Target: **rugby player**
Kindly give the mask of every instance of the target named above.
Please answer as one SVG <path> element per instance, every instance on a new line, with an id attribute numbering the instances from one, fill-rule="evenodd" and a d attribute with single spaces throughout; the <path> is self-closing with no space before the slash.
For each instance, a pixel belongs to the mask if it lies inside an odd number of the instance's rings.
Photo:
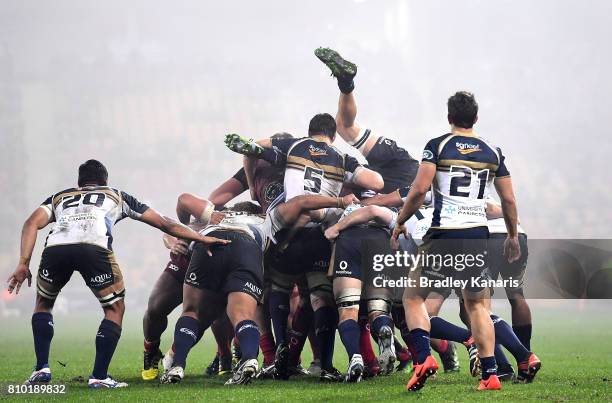
<path id="1" fill-rule="evenodd" d="M 234 332 L 240 344 L 241 359 L 226 385 L 249 383 L 258 370 L 257 356 L 260 333 L 255 319 L 257 304 L 261 302 L 263 291 L 263 252 L 267 246 L 269 237 L 274 237 L 278 227 L 268 219 L 264 220 L 262 216 L 228 212 L 218 224 L 207 225 L 200 233 L 211 234 L 232 242 L 216 249 L 213 256 L 206 254 L 199 244 L 195 245 L 186 276 L 183 291 L 183 312 L 176 324 L 174 337 L 175 351 L 173 367 L 162 376 L 161 383 L 177 383 L 183 379 L 187 356 L 190 350 L 207 327 L 225 310 L 234 328 Z M 353 194 L 342 198 L 323 196 L 303 196 L 277 206 L 277 219 L 286 224 L 294 223 L 304 211 L 330 207 L 343 207 L 355 200 Z"/>
<path id="2" fill-rule="evenodd" d="M 268 139 L 259 140 L 255 143 L 236 135 L 227 135 L 226 145 L 232 150 L 246 155 L 245 162 L 245 170 L 248 178 L 253 175 L 250 167 L 254 162 L 254 158 L 262 158 L 276 165 L 285 165 L 284 183 L 285 201 L 303 194 L 320 194 L 335 197 L 339 195 L 343 182 L 351 182 L 360 187 L 377 191 L 382 190 L 384 183 L 381 175 L 360 165 L 355 158 L 340 152 L 332 146 L 336 133 L 336 122 L 330 114 L 318 114 L 311 119 L 307 138 L 282 140 Z M 274 274 L 275 278 L 288 277 L 287 288 L 291 289 L 297 276 L 306 273 L 314 315 L 316 332 L 321 355 L 321 380 L 340 381 L 343 377 L 332 364 L 337 316 L 331 284 L 326 275 L 331 249 L 321 230 L 314 225 L 307 226 L 296 234 L 282 254 L 282 262 L 275 266 L 276 271 L 284 270 L 289 272 Z M 286 319 L 274 316 L 276 312 L 272 312 L 273 327 L 276 320 L 281 324 L 275 334 L 278 346 L 277 351 L 284 348 L 285 343 L 278 342 L 286 333 Z M 288 293 L 271 291 L 270 298 L 271 307 L 284 305 L 288 306 Z M 269 212 L 273 223 L 277 225 L 278 219 L 272 206 Z M 331 208 L 322 221 L 334 220 Z"/>
<path id="3" fill-rule="evenodd" d="M 44 228 L 50 223 L 54 223 L 47 237 L 40 264 L 37 279 L 37 294 L 32 323 L 35 350 L 37 362 L 27 384 L 48 383 L 51 379 L 51 371 L 49 367 L 49 352 L 54 330 L 52 311 L 57 296 L 70 279 L 76 269 L 102 305 L 104 316 L 96 336 L 96 354 L 93 370 L 88 382 L 89 388 L 111 388 L 126 387 L 127 383 L 114 380 L 106 373 L 121 334 L 121 326 L 125 307 L 123 299 L 125 295 L 123 277 L 112 251 L 112 226 L 124 218 L 129 217 L 146 223 L 174 236 L 196 242 L 209 255 L 209 246 L 213 244 L 225 244 L 229 241 L 201 235 L 187 227 L 161 215 L 126 192 L 108 186 L 108 173 L 103 164 L 96 160 L 89 160 L 79 166 L 78 175 L 78 187 L 63 190 L 50 196 L 31 215 L 24 224 L 21 239 L 21 255 L 18 266 L 9 279 L 8 291 L 18 293 L 25 279 L 31 286 L 31 275 L 29 266 L 38 231 Z"/>
<path id="4" fill-rule="evenodd" d="M 486 256 L 488 232 L 486 224 L 485 202 L 489 185 L 493 182 L 502 202 L 502 209 L 508 233 L 504 246 L 505 255 L 510 263 L 517 260 L 521 254 L 517 230 L 517 210 L 511 179 L 500 149 L 491 145 L 474 132 L 473 127 L 477 120 L 478 105 L 473 95 L 467 92 L 458 92 L 448 99 L 448 119 L 452 132 L 431 140 L 427 143 L 417 175 L 398 218 L 392 238 L 397 240 L 400 234 L 406 231 L 403 225 L 420 207 L 427 191 L 434 185 L 434 212 L 431 227 L 428 232 L 426 247 L 430 253 L 455 256 L 459 255 Z M 482 374 L 479 390 L 501 389 L 501 384 L 497 376 L 494 352 L 495 339 L 493 323 L 485 302 L 488 290 L 479 284 L 471 284 L 461 291 L 470 321 L 471 329 L 479 351 Z M 404 300 L 407 321 L 417 354 L 417 364 L 407 387 L 412 392 L 423 387 L 428 377 L 436 373 L 438 366 L 430 351 L 430 322 L 424 303 L 428 290 L 420 287 L 407 287 Z M 417 279 L 422 275 L 439 275 L 439 269 L 446 276 L 469 280 L 480 277 L 487 264 L 482 264 L 459 272 L 452 267 L 423 267 L 411 272 L 411 277 Z M 539 361 L 529 365 L 528 371 L 537 371 Z"/>
<path id="5" fill-rule="evenodd" d="M 378 134 L 367 128 L 362 128 L 356 120 L 357 112 L 357 106 L 354 91 L 354 81 L 357 71 L 357 66 L 353 63 L 342 58 L 338 52 L 328 48 L 319 48 L 314 51 L 316 57 L 320 60 L 330 69 L 332 76 L 336 78 L 340 92 L 336 117 L 336 121 L 338 133 L 342 139 L 355 148 L 365 157 L 368 163 L 368 167 L 380 174 L 384 181 L 383 193 L 388 193 L 400 188 L 411 185 L 416 175 L 419 164 L 405 149 L 397 145 L 396 141 Z"/>

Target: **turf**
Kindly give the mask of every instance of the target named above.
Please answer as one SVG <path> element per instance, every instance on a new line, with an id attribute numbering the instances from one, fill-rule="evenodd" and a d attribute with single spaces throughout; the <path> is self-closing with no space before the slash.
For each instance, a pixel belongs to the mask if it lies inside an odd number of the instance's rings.
<path id="1" fill-rule="evenodd" d="M 416 400 L 425 401 L 466 401 L 499 400 L 512 401 L 535 400 L 566 401 L 584 400 L 595 401 L 612 401 L 612 332 L 608 314 L 609 304 L 581 310 L 539 307 L 534 313 L 537 323 L 533 343 L 534 348 L 544 363 L 535 383 L 528 385 L 505 384 L 501 392 L 475 392 L 476 381 L 467 374 L 467 355 L 464 349 L 460 349 L 462 371 L 457 374 L 440 374 L 420 392 L 408 394 L 404 386 L 408 378 L 407 373 L 397 373 L 388 377 L 380 377 L 357 384 L 320 384 L 317 379 L 306 377 L 296 378 L 289 381 L 262 381 L 246 386 L 226 387 L 222 377 L 206 378 L 201 375 L 215 352 L 211 335 L 207 333 L 203 344 L 195 347 L 190 356 L 186 379 L 179 385 L 161 385 L 157 382 L 144 382 L 140 378 L 142 343 L 139 315 L 135 314 L 127 315 L 122 338 L 111 366 L 111 372 L 115 378 L 130 383 L 129 389 L 90 391 L 84 382 L 74 379 L 80 376 L 86 378 L 91 370 L 94 351 L 93 335 L 98 327 L 94 319 L 61 317 L 55 318 L 56 330 L 51 356 L 54 384 L 66 384 L 66 395 L 8 395 L 8 385 L 22 383 L 30 373 L 34 357 L 28 319 L 2 319 L 0 359 L 0 399 L 92 401 L 186 401 L 190 400 L 237 401 L 355 401 L 359 400 L 382 401 Z M 337 343 L 335 362 L 338 369 L 346 369 L 347 359 L 341 344 Z M 168 330 L 162 346 L 168 347 L 171 335 Z M 305 353 L 303 359 L 309 363 L 309 353 Z"/>

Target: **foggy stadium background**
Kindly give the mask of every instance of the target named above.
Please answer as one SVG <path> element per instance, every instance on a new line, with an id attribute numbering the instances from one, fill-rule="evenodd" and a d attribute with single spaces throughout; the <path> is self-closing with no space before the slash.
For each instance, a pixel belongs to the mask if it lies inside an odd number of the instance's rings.
<path id="1" fill-rule="evenodd" d="M 357 80 L 358 121 L 402 144 L 418 158 L 426 141 L 447 131 L 445 101 L 457 89 L 473 90 L 481 106 L 478 132 L 503 148 L 514 181 L 521 220 L 531 238 L 611 238 L 610 133 L 611 55 L 609 51 L 611 2 L 605 1 L 373 1 L 246 2 L 154 1 L 2 1 L 0 17 L 0 193 L 0 260 L 2 280 L 6 279 L 17 263 L 21 224 L 49 194 L 75 185 L 77 165 L 89 158 L 101 159 L 110 171 L 110 184 L 133 194 L 157 209 L 173 217 L 176 197 L 186 191 L 205 196 L 240 167 L 241 158 L 224 148 L 223 135 L 234 131 L 257 139 L 283 130 L 304 137 L 310 117 L 317 112 L 335 113 L 338 91 L 328 72 L 312 55 L 316 46 L 332 46 L 359 65 Z M 143 312 L 150 289 L 165 265 L 168 256 L 159 232 L 126 218 L 114 231 L 114 249 L 126 279 L 128 312 Z M 77 273 L 57 304 L 57 312 L 77 311 L 81 305 L 94 311 L 96 304 Z M 14 298 L 0 293 L 0 315 L 30 314 L 35 287 Z M 46 230 L 40 233 L 30 269 L 35 277 Z M 340 138 L 337 145 L 348 150 Z"/>

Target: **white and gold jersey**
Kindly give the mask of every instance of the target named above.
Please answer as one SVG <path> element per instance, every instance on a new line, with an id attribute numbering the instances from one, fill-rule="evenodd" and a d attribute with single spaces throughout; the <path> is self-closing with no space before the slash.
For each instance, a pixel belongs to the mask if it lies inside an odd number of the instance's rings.
<path id="1" fill-rule="evenodd" d="M 436 173 L 433 183 L 433 211 L 431 229 L 456 229 L 487 226 L 486 209 L 486 200 L 490 185 L 494 179 L 509 176 L 501 150 L 491 145 L 485 140 L 478 136 L 458 135 L 449 133 L 429 141 L 424 149 L 422 162 L 436 165 Z"/>
<path id="2" fill-rule="evenodd" d="M 57 193 L 47 198 L 41 206 L 46 210 L 53 225 L 47 237 L 45 246 L 82 243 L 93 244 L 107 249 L 112 250 L 112 228 L 117 222 L 126 217 L 139 218 L 149 207 L 125 192 L 105 186 L 91 186 L 93 187 L 70 188 Z"/>

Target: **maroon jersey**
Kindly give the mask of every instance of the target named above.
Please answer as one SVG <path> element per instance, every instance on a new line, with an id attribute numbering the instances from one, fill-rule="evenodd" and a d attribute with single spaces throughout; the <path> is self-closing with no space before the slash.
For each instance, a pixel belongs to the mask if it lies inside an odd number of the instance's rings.
<path id="1" fill-rule="evenodd" d="M 255 195 L 255 199 L 262 208 L 265 213 L 269 206 L 283 191 L 284 168 L 280 169 L 271 165 L 267 162 L 262 160 L 258 160 L 255 171 L 254 179 Z M 248 186 L 244 169 L 242 167 L 233 177 L 242 183 L 245 188 L 248 188 Z"/>
<path id="2" fill-rule="evenodd" d="M 191 257 L 187 255 L 170 253 L 170 260 L 167 264 L 165 270 L 167 272 L 180 283 L 183 283 L 189 264 L 190 258 Z"/>

